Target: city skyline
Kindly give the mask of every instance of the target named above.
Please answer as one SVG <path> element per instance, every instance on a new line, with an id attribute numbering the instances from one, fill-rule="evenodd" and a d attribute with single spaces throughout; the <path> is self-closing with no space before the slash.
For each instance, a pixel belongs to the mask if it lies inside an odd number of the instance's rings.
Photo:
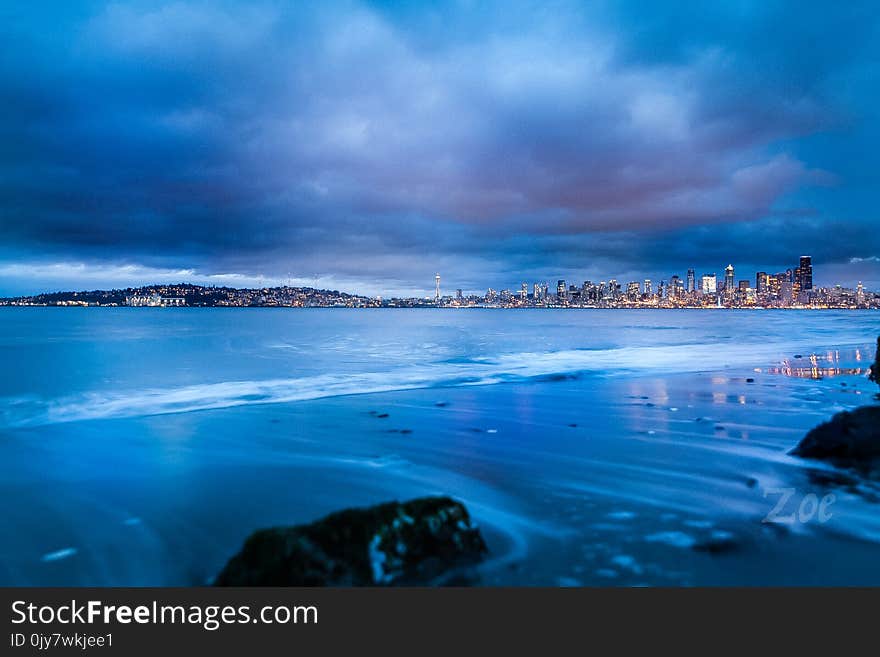
<path id="1" fill-rule="evenodd" d="M 123 4 L 86 0 L 44 9 L 29 3 L 10 3 L 0 11 L 5 47 L 0 55 L 0 83 L 7 110 L 0 122 L 0 296 L 176 280 L 225 285 L 295 284 L 387 295 L 421 295 L 438 270 L 465 290 L 477 290 L 487 281 L 600 279 L 611 274 L 628 281 L 668 277 L 683 263 L 720 276 L 733 253 L 742 272 L 774 271 L 794 253 L 811 253 L 823 269 L 815 284 L 880 287 L 880 239 L 877 212 L 880 95 L 874 80 L 880 49 L 875 3 L 854 1 L 834 10 L 793 2 L 678 5 L 637 3 L 512 2 L 406 4 L 374 0 L 334 0 L 316 5 L 258 0 L 223 0 L 214 3 L 137 0 Z"/>
<path id="2" fill-rule="evenodd" d="M 70 290 L 0 298 L 0 305 L 33 306 L 116 306 L 153 307 L 219 306 L 246 307 L 349 307 L 353 308 L 406 307 L 493 307 L 672 308 L 880 308 L 880 294 L 859 282 L 855 287 L 815 285 L 812 255 L 800 255 L 797 266 L 778 272 L 755 272 L 753 283 L 739 276 L 732 262 L 725 267 L 723 279 L 713 272 L 697 275 L 695 268 L 688 268 L 685 277 L 675 274 L 665 280 L 623 281 L 612 277 L 597 281 L 585 280 L 580 284 L 558 278 L 554 289 L 549 282 L 521 282 L 519 287 L 487 288 L 485 293 L 476 293 L 458 288 L 452 293 L 444 292 L 440 273 L 434 274 L 434 291 L 423 296 L 367 295 L 353 291 L 331 290 L 290 285 L 246 287 L 196 285 L 190 282 L 162 283 L 133 287 L 74 291 Z"/>
<path id="3" fill-rule="evenodd" d="M 436 271 L 431 277 L 431 287 L 422 289 L 415 283 L 406 294 L 400 294 L 393 290 L 359 290 L 341 285 L 321 285 L 318 277 L 308 278 L 290 275 L 277 278 L 259 275 L 251 277 L 232 274 L 224 275 L 200 276 L 193 269 L 162 272 L 155 278 L 135 267 L 128 266 L 122 268 L 126 275 L 118 282 L 113 275 L 93 278 L 93 287 L 77 287 L 63 284 L 53 287 L 38 287 L 36 282 L 27 289 L 6 294 L 0 287 L 0 298 L 24 297 L 50 293 L 106 289 L 132 288 L 180 284 L 202 285 L 208 287 L 226 287 L 244 289 L 253 289 L 283 287 L 297 287 L 330 290 L 344 290 L 349 294 L 368 297 L 427 298 L 435 299 L 444 296 L 453 296 L 449 292 L 461 291 L 466 295 L 475 295 L 486 289 L 485 284 L 472 288 L 456 287 L 455 281 L 446 286 L 445 293 L 443 284 L 449 280 Z M 760 274 L 770 275 L 788 272 L 793 275 L 797 267 L 771 267 L 764 271 L 749 271 L 745 277 L 739 267 L 729 263 L 727 267 L 719 266 L 700 269 L 696 267 L 683 267 L 684 274 L 672 274 L 665 277 L 648 275 L 618 275 L 586 277 L 577 271 L 567 279 L 562 279 L 570 282 L 575 280 L 592 281 L 625 280 L 628 285 L 635 279 L 656 285 L 660 282 L 666 283 L 676 276 L 686 288 L 689 284 L 689 276 L 693 274 L 695 288 L 701 288 L 703 276 L 714 275 L 719 284 L 725 281 L 725 268 L 734 267 L 736 282 L 748 280 L 758 287 L 757 278 Z M 841 286 L 854 289 L 860 285 L 867 289 L 880 289 L 880 281 L 875 286 L 862 280 L 850 281 L 830 281 L 828 275 L 824 275 L 815 284 L 815 288 Z M 549 284 L 551 280 L 559 280 L 554 273 L 515 284 L 489 285 L 498 289 Z M 813 257 L 801 255 L 800 259 Z"/>
<path id="4" fill-rule="evenodd" d="M 812 255 L 800 255 L 797 268 L 790 266 L 767 271 L 755 271 L 744 277 L 741 271 L 731 263 L 719 269 L 725 273 L 721 277 L 717 271 L 699 271 L 694 267 L 687 267 L 684 275 L 674 273 L 665 277 L 647 277 L 635 281 L 626 279 L 626 286 L 638 282 L 648 286 L 672 284 L 674 278 L 678 280 L 683 288 L 689 291 L 701 289 L 704 282 L 700 280 L 708 276 L 714 278 L 716 287 L 725 288 L 730 283 L 736 285 L 746 281 L 755 283 L 749 286 L 759 289 L 761 285 L 759 278 L 788 275 L 792 282 L 803 283 L 797 277 L 801 276 L 800 270 L 804 267 L 804 274 L 807 289 L 826 287 L 845 286 L 840 282 L 814 286 Z M 531 288 L 534 294 L 539 286 L 550 286 L 551 275 L 546 281 L 521 281 L 517 286 L 505 285 L 498 289 L 511 289 L 515 287 L 522 293 Z M 424 295 L 434 297 L 451 296 L 448 291 L 441 295 L 441 276 L 438 272 L 434 277 L 434 291 L 432 295 Z M 616 276 L 598 277 L 595 282 L 622 281 L 624 277 Z M 455 288 L 456 292 L 467 294 L 478 294 L 480 289 L 468 290 L 461 288 Z M 566 282 L 566 288 L 573 282 L 565 279 L 557 279 L 557 292 L 561 283 Z M 864 286 L 864 281 L 857 281 L 852 287 Z M 583 282 L 592 282 L 592 279 L 584 279 Z M 645 286 L 643 292 L 651 293 Z M 578 280 L 576 276 L 573 280 Z"/>
<path id="5" fill-rule="evenodd" d="M 558 278 L 554 289 L 549 282 L 523 281 L 517 286 L 508 286 L 498 289 L 489 286 L 484 294 L 456 288 L 453 294 L 441 292 L 441 276 L 438 272 L 434 278 L 435 286 L 433 296 L 425 295 L 424 300 L 433 299 L 434 304 L 468 305 L 501 303 L 511 305 L 566 305 L 624 307 L 632 305 L 656 304 L 660 307 L 702 307 L 715 305 L 729 307 L 817 307 L 842 306 L 877 307 L 877 295 L 860 281 L 852 288 L 839 284 L 828 286 L 815 285 L 812 255 L 801 255 L 796 266 L 774 272 L 756 271 L 751 280 L 740 276 L 732 263 L 727 265 L 722 279 L 714 272 L 697 273 L 696 268 L 688 268 L 685 276 L 674 274 L 667 278 L 626 281 L 611 277 L 599 281 L 585 280 L 581 283 Z"/>

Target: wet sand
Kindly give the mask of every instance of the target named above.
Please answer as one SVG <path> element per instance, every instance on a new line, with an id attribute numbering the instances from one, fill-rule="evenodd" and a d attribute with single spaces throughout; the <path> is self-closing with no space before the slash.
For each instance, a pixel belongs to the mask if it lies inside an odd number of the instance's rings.
<path id="1" fill-rule="evenodd" d="M 309 521 L 341 508 L 441 492 L 463 500 L 486 535 L 492 557 L 466 580 L 477 585 L 738 585 L 879 584 L 880 570 L 875 566 L 880 538 L 880 509 L 877 486 L 843 481 L 826 468 L 785 455 L 807 431 L 834 412 L 872 401 L 875 387 L 864 379 L 853 352 L 843 350 L 815 372 L 808 355 L 782 363 L 685 374 L 567 374 L 536 381 L 410 390 L 129 418 L 100 419 L 6 430 L 0 494 L 10 501 L 0 512 L 4 527 L 16 527 L 16 538 L 3 542 L 0 581 L 5 584 L 82 585 L 194 585 L 208 583 L 249 532 L 258 527 Z M 779 488 L 793 490 L 782 517 L 794 514 L 807 496 L 835 495 L 826 521 L 764 522 L 781 495 L 767 492 Z"/>

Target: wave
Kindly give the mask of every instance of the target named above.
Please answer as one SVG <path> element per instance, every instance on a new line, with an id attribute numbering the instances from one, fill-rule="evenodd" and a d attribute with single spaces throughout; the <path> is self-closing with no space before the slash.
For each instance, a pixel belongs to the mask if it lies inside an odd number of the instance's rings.
<path id="1" fill-rule="evenodd" d="M 765 344 L 689 344 L 655 347 L 629 347 L 600 350 L 567 350 L 551 352 L 528 352 L 407 366 L 387 371 L 331 374 L 293 378 L 217 382 L 162 389 L 156 388 L 126 391 L 98 391 L 50 400 L 27 398 L 6 398 L 0 407 L 0 427 L 25 427 L 97 419 L 121 418 L 189 412 L 258 404 L 285 403 L 351 395 L 433 388 L 488 385 L 510 382 L 570 380 L 593 372 L 609 376 L 637 372 L 666 374 L 716 370 L 780 361 L 796 345 L 786 344 L 784 351 L 779 345 Z"/>

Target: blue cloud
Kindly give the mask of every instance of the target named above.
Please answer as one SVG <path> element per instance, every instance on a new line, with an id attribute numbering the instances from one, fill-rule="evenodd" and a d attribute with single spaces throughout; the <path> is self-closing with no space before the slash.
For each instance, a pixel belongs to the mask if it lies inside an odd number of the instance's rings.
<path id="1" fill-rule="evenodd" d="M 334 277 L 371 290 L 415 288 L 441 267 L 454 271 L 462 287 L 512 284 L 522 276 L 568 272 L 586 278 L 627 272 L 655 277 L 715 259 L 779 269 L 807 250 L 837 276 L 880 281 L 873 201 L 876 186 L 877 96 L 873 81 L 880 41 L 872 3 L 848 3 L 832 12 L 796 3 L 600 3 L 467 3 L 337 2 L 306 7 L 277 2 L 168 2 L 62 3 L 51 19 L 25 4 L 4 10 L 5 47 L 0 53 L 0 100 L 9 110 L 0 122 L 0 263 L 89 263 L 96 268 L 135 266 L 134 271 L 196 271 L 203 275 Z"/>

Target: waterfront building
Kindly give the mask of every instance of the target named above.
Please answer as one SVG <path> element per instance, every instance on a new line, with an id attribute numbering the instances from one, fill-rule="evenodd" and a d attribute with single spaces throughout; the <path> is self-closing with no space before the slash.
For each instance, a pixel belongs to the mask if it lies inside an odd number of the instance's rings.
<path id="1" fill-rule="evenodd" d="M 781 299 L 782 291 L 783 284 L 790 282 L 789 277 L 787 273 L 777 273 L 769 277 L 768 290 L 771 297 L 775 299 Z"/>
<path id="2" fill-rule="evenodd" d="M 133 295 L 125 298 L 126 305 L 134 307 L 181 307 L 187 305 L 184 297 L 165 297 L 158 294 L 152 294 L 148 295 Z"/>
<path id="3" fill-rule="evenodd" d="M 813 288 L 813 277 L 811 257 L 810 255 L 800 256 L 799 266 L 797 270 L 798 274 L 798 282 L 801 291 L 811 291 Z"/>
<path id="4" fill-rule="evenodd" d="M 779 300 L 783 306 L 791 306 L 794 300 L 794 283 L 790 280 L 783 280 L 780 285 Z"/>
<path id="5" fill-rule="evenodd" d="M 756 277 L 756 284 L 755 289 L 758 294 L 763 294 L 769 292 L 769 282 L 770 276 L 765 272 L 757 272 Z"/>
<path id="6" fill-rule="evenodd" d="M 733 265 L 729 264 L 725 269 L 724 288 L 725 295 L 729 297 L 732 296 L 735 290 L 735 271 Z"/>
<path id="7" fill-rule="evenodd" d="M 688 294 L 692 294 L 696 291 L 695 280 L 695 270 L 691 268 L 687 270 L 687 286 L 686 290 Z"/>
<path id="8" fill-rule="evenodd" d="M 628 282 L 626 290 L 626 296 L 628 300 L 632 301 L 636 301 L 640 294 L 640 287 L 638 282 Z"/>
<path id="9" fill-rule="evenodd" d="M 611 300 L 615 301 L 619 299 L 622 295 L 621 286 L 616 279 L 610 279 L 608 292 Z"/>
<path id="10" fill-rule="evenodd" d="M 703 294 L 714 294 L 717 292 L 717 288 L 716 273 L 710 274 L 703 274 L 701 281 L 701 290 Z"/>

